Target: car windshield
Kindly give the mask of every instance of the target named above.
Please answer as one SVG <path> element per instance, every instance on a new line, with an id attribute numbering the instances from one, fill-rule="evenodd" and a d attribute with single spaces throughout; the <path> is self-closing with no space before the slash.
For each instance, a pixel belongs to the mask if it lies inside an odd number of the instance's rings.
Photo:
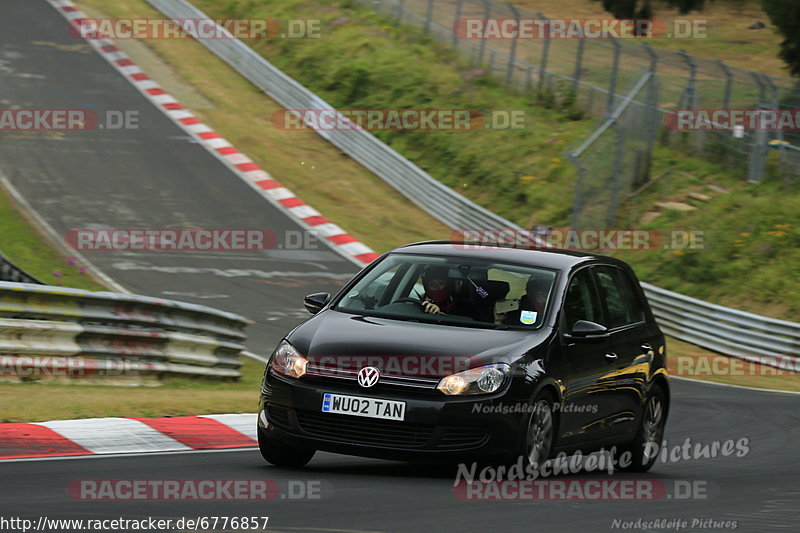
<path id="1" fill-rule="evenodd" d="M 556 273 L 550 269 L 495 262 L 485 259 L 415 255 L 394 253 L 388 256 L 356 283 L 339 301 L 334 309 L 363 315 L 444 324 L 467 327 L 536 329 L 541 325 L 550 301 Z"/>

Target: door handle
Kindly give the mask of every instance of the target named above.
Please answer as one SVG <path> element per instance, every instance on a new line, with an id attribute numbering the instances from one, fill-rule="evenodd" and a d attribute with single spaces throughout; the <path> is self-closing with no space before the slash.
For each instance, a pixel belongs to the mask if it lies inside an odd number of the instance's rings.
<path id="1" fill-rule="evenodd" d="M 605 356 L 606 360 L 610 363 L 611 363 L 615 362 L 618 358 L 618 356 L 614 353 L 606 353 Z"/>
<path id="2" fill-rule="evenodd" d="M 640 346 L 640 348 L 648 355 L 653 355 L 654 351 L 650 343 L 645 343 Z"/>

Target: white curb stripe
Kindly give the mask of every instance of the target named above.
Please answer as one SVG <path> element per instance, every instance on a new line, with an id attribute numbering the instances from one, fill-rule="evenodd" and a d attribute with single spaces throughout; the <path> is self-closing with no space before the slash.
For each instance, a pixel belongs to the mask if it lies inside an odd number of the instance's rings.
<path id="1" fill-rule="evenodd" d="M 246 413 L 244 414 L 228 414 L 206 415 L 199 415 L 203 418 L 209 418 L 226 425 L 254 440 L 258 440 L 257 433 L 257 413 Z"/>
<path id="2" fill-rule="evenodd" d="M 121 418 L 97 418 L 95 419 L 52 421 L 37 424 L 48 428 L 85 448 L 95 454 L 120 453 L 132 453 L 162 451 L 189 450 L 191 448 L 165 435 L 145 424 L 136 420 Z"/>

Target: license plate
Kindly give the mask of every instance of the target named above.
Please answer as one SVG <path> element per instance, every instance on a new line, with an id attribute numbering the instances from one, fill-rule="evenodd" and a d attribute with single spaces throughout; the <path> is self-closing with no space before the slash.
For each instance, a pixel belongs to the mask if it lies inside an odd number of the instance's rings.
<path id="1" fill-rule="evenodd" d="M 321 412 L 337 413 L 357 416 L 402 421 L 404 418 L 406 403 L 399 401 L 342 395 L 329 393 L 325 393 L 323 399 Z"/>

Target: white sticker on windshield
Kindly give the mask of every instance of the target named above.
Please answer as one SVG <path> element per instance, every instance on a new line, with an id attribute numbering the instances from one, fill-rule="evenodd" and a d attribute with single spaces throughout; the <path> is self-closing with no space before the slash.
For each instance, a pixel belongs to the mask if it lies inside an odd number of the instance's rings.
<path id="1" fill-rule="evenodd" d="M 526 311 L 522 310 L 520 316 L 520 322 L 527 325 L 535 323 L 538 313 L 535 311 Z"/>

